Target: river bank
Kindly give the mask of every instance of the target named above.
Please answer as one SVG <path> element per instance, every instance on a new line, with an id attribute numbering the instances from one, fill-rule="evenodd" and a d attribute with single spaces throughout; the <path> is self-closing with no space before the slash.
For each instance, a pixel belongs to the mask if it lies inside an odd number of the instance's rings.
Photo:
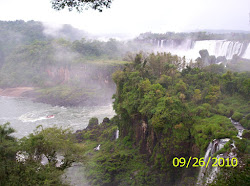
<path id="1" fill-rule="evenodd" d="M 84 89 L 70 86 L 62 85 L 52 87 L 47 87 L 43 88 L 39 87 L 20 87 L 4 88 L 0 88 L 0 96 L 13 97 L 22 98 L 20 97 L 28 98 L 35 102 L 44 103 L 49 104 L 55 106 L 71 106 L 75 107 L 80 106 L 102 106 L 110 104 L 112 101 L 111 97 L 114 92 L 113 88 L 99 89 L 101 90 L 93 89 Z"/>
<path id="2" fill-rule="evenodd" d="M 1 89 L 0 87 L 0 96 L 16 97 L 24 97 L 22 96 L 26 93 L 31 92 L 36 88 L 32 87 L 17 87 L 13 88 L 7 88 Z"/>

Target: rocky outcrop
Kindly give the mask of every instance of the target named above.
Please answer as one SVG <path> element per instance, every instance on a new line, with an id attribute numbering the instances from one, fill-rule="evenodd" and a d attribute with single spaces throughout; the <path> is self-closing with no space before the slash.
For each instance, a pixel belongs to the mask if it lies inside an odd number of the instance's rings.
<path id="1" fill-rule="evenodd" d="M 201 57 L 201 59 L 203 62 L 205 66 L 207 66 L 211 64 L 215 64 L 217 60 L 215 56 L 214 55 L 210 56 L 207 50 L 200 50 L 199 53 Z"/>

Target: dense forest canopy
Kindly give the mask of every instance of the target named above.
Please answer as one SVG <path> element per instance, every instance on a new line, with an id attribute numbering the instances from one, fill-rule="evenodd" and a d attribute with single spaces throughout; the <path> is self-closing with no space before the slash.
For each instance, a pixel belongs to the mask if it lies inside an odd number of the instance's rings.
<path id="1" fill-rule="evenodd" d="M 198 32 L 183 32 L 179 33 L 171 32 L 162 33 L 162 34 L 157 33 L 153 33 L 149 32 L 140 34 L 137 38 L 139 40 L 159 39 L 176 40 L 184 40 L 189 39 L 194 41 L 201 40 L 221 40 L 240 41 L 250 41 L 250 33 L 232 33 L 234 32 L 228 33 L 220 33 L 206 32 L 200 31 Z"/>
<path id="2" fill-rule="evenodd" d="M 203 157 L 207 147 L 210 142 L 215 139 L 230 138 L 234 140 L 239 149 L 238 156 L 244 164 L 242 169 L 246 171 L 242 180 L 236 182 L 247 183 L 247 165 L 249 150 L 249 139 L 240 140 L 234 137 L 238 134 L 228 118 L 231 117 L 242 124 L 247 129 L 249 129 L 249 119 L 250 72 L 239 73 L 229 71 L 222 65 L 211 65 L 206 67 L 190 66 L 191 65 L 183 66 L 185 61 L 179 57 L 164 53 L 157 53 L 144 57 L 139 53 L 134 60 L 133 64 L 128 64 L 123 71 L 118 71 L 113 74 L 113 78 L 117 86 L 117 90 L 115 96 L 114 108 L 120 121 L 118 125 L 122 136 L 137 146 L 142 154 L 147 154 L 150 163 L 153 164 L 160 174 L 164 175 L 159 184 L 178 184 L 182 174 L 188 174 L 183 170 L 177 169 L 171 165 L 173 157 L 189 157 L 190 155 Z M 229 146 L 222 152 L 231 152 Z M 222 180 L 231 184 L 231 178 Z M 233 171 L 239 171 L 240 167 Z"/>

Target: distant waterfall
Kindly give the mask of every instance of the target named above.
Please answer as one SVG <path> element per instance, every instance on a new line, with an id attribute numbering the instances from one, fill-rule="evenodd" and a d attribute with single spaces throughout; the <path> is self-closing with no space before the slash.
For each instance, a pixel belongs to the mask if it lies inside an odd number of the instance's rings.
<path id="1" fill-rule="evenodd" d="M 246 59 L 250 59 L 250 43 L 249 43 L 247 48 L 244 53 L 242 57 Z"/>
<path id="2" fill-rule="evenodd" d="M 215 55 L 216 57 L 220 56 L 224 56 L 228 59 L 232 59 L 233 55 L 235 55 L 235 54 L 239 56 L 242 54 L 243 44 L 243 43 L 231 41 L 217 40 L 207 40 L 203 41 L 196 41 L 192 50 L 199 52 L 200 50 L 207 49 L 210 55 Z"/>
<path id="3" fill-rule="evenodd" d="M 211 40 L 193 41 L 188 39 L 186 40 L 176 40 L 168 39 L 170 40 L 164 39 L 156 39 L 152 41 L 149 41 L 156 46 L 156 50 L 158 51 L 165 52 L 170 52 L 177 55 L 184 56 L 184 55 L 189 59 L 195 59 L 198 57 L 200 57 L 199 52 L 201 50 L 208 50 L 209 54 L 217 57 L 220 56 L 224 56 L 228 59 L 232 59 L 235 54 L 241 57 L 248 59 L 250 59 L 250 44 L 238 42 L 237 41 L 217 40 Z"/>
<path id="4" fill-rule="evenodd" d="M 116 133 L 115 139 L 118 139 L 119 137 L 119 128 L 118 130 L 117 128 Z"/>

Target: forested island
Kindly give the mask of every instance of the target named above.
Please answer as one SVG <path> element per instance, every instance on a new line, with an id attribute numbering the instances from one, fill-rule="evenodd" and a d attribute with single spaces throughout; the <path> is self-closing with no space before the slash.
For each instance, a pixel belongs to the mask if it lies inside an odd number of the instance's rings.
<path id="1" fill-rule="evenodd" d="M 62 178 L 66 169 L 72 166 L 74 162 L 82 163 L 85 168 L 83 173 L 89 185 L 195 185 L 199 176 L 200 167 L 173 167 L 173 158 L 204 157 L 208 147 L 211 142 L 222 139 L 229 139 L 225 145 L 211 156 L 215 157 L 222 154 L 226 157 L 232 152 L 239 162 L 236 167 L 221 167 L 215 179 L 206 184 L 217 185 L 249 185 L 250 115 L 250 71 L 244 67 L 249 68 L 249 60 L 236 56 L 232 60 L 224 59 L 220 64 L 211 59 L 208 53 L 193 61 L 188 61 L 185 57 L 163 52 L 151 52 L 150 43 L 144 48 L 140 48 L 140 44 L 137 40 L 124 42 L 114 40 L 104 41 L 86 39 L 56 38 L 44 34 L 42 24 L 38 22 L 0 22 L 0 87 L 3 93 L 7 88 L 26 87 L 34 88 L 19 95 L 32 98 L 36 101 L 45 102 L 56 105 L 71 106 L 84 106 L 89 104 L 100 105 L 110 101 L 113 94 L 113 105 L 116 115 L 112 118 L 104 118 L 102 122 L 95 118 L 90 119 L 88 128 L 76 131 L 72 131 L 54 126 L 46 129 L 40 126 L 31 134 L 21 139 L 12 136 L 14 130 L 9 123 L 0 125 L 0 185 L 68 185 Z M 231 122 L 239 122 L 244 128 L 242 135 L 237 138 L 238 130 Z M 33 32 L 27 32 L 28 27 L 32 27 Z M 223 36 L 213 35 L 212 39 Z M 205 177 L 201 184 L 207 183 Z M 249 36 L 243 34 L 247 41 Z M 241 38 L 236 34 L 235 39 Z M 147 52 L 138 52 L 143 49 Z"/>

